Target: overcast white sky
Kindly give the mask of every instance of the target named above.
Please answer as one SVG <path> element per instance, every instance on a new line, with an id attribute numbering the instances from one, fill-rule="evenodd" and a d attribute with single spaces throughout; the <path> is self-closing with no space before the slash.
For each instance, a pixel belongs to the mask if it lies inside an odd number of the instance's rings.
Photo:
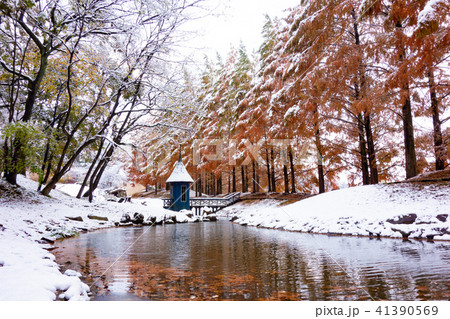
<path id="1" fill-rule="evenodd" d="M 224 13 L 219 16 L 209 16 L 190 24 L 189 28 L 198 30 L 198 36 L 188 41 L 189 45 L 197 49 L 192 52 L 198 60 L 202 60 L 205 54 L 214 59 L 217 51 L 222 57 L 226 57 L 231 47 L 238 47 L 241 41 L 245 44 L 249 53 L 258 49 L 262 41 L 261 33 L 263 25 L 265 21 L 264 16 L 267 13 L 271 18 L 278 17 L 283 17 L 288 14 L 283 10 L 299 5 L 300 0 L 207 0 L 208 5 L 212 8 L 217 7 L 216 13 Z"/>

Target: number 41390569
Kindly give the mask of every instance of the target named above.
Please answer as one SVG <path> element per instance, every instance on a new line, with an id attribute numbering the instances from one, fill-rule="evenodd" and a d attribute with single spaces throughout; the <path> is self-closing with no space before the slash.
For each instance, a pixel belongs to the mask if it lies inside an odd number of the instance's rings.
<path id="1" fill-rule="evenodd" d="M 415 315 L 419 316 L 420 315 L 427 315 L 434 316 L 438 314 L 438 306 L 379 306 L 375 311 L 380 315 L 384 315 L 388 316 L 393 315 L 393 316 L 398 315 L 404 316 L 405 315 L 413 316 Z"/>

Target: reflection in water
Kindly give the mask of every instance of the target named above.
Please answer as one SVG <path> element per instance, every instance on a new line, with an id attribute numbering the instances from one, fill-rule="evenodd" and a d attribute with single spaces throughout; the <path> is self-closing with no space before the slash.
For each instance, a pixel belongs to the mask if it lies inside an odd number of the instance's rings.
<path id="1" fill-rule="evenodd" d="M 130 300 L 134 299 L 153 300 L 450 300 L 450 243 L 404 242 L 397 240 L 374 240 L 366 238 L 334 237 L 286 232 L 246 227 L 223 221 L 215 223 L 180 224 L 141 228 L 137 227 L 102 230 L 59 242 L 58 246 L 64 248 L 56 250 L 57 261 L 65 268 L 77 270 L 83 274 L 83 280 L 91 286 L 95 300 Z"/>

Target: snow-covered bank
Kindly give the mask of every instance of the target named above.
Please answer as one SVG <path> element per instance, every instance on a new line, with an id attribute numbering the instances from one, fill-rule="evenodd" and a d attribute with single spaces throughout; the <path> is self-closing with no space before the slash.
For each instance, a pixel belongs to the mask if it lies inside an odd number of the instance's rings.
<path id="1" fill-rule="evenodd" d="M 0 182 L 0 300 L 54 300 L 58 298 L 72 300 L 88 300 L 89 287 L 81 282 L 77 273 L 72 270 L 62 274 L 55 262 L 48 243 L 39 243 L 43 237 L 55 238 L 87 230 L 113 226 L 115 221 L 119 221 L 124 213 L 130 214 L 139 213 L 143 215 L 145 220 L 152 216 L 159 220 L 176 215 L 177 220 L 190 219 L 184 214 L 176 214 L 163 209 L 161 199 L 133 199 L 133 203 L 98 202 L 93 204 L 66 195 L 56 190 L 51 193 L 52 198 L 41 196 L 34 191 L 36 184 L 24 178 L 20 178 L 19 182 L 24 188 L 13 189 Z M 450 221 L 448 217 L 450 210 L 450 187 L 448 182 L 439 184 L 407 184 L 364 186 L 335 191 L 303 200 L 289 205 L 279 206 L 280 201 L 268 200 L 239 203 L 222 211 L 230 217 L 236 216 L 239 223 L 243 224 L 296 231 L 320 233 L 385 236 L 402 237 L 402 232 L 411 238 L 416 237 L 450 240 Z M 95 215 L 109 220 L 91 219 L 88 215 Z"/>
<path id="2" fill-rule="evenodd" d="M 172 217 L 175 213 L 163 209 L 161 199 L 143 199 L 123 204 L 107 201 L 92 203 L 74 198 L 55 190 L 51 193 L 52 199 L 43 196 L 34 191 L 37 187 L 36 183 L 21 176 L 18 181 L 20 188 L 13 188 L 0 181 L 0 300 L 55 300 L 56 298 L 72 300 L 88 300 L 89 287 L 81 282 L 77 273 L 72 271 L 61 274 L 52 254 L 48 250 L 52 247 L 41 238 L 55 239 L 75 234 L 83 231 L 114 226 L 115 222 L 119 221 L 124 213 L 131 215 L 141 213 L 146 221 L 150 217 L 155 217 L 157 221 Z M 188 217 L 181 213 L 176 213 L 177 220 L 189 221 Z M 91 219 L 93 215 L 100 217 L 107 220 Z"/>
<path id="3" fill-rule="evenodd" d="M 445 240 L 450 240 L 450 187 L 449 183 L 432 184 L 410 183 L 403 184 L 362 186 L 339 190 L 315 196 L 289 205 L 279 206 L 280 201 L 270 200 L 238 203 L 221 211 L 221 214 L 234 219 L 236 223 L 245 225 L 315 233 L 371 236 L 402 237 L 407 235 L 411 238 L 423 238 Z"/>

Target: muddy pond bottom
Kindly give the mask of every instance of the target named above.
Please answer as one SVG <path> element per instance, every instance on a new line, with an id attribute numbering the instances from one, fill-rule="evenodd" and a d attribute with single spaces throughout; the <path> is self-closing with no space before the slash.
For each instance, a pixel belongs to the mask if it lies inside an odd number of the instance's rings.
<path id="1" fill-rule="evenodd" d="M 167 225 L 152 227 L 139 227 L 117 228 L 95 231 L 56 243 L 57 249 L 53 251 L 62 270 L 71 269 L 81 272 L 83 282 L 91 286 L 92 300 L 345 300 L 450 300 L 450 242 L 427 242 L 345 237 L 333 237 L 245 227 L 225 221 L 214 223 L 200 223 Z"/>

